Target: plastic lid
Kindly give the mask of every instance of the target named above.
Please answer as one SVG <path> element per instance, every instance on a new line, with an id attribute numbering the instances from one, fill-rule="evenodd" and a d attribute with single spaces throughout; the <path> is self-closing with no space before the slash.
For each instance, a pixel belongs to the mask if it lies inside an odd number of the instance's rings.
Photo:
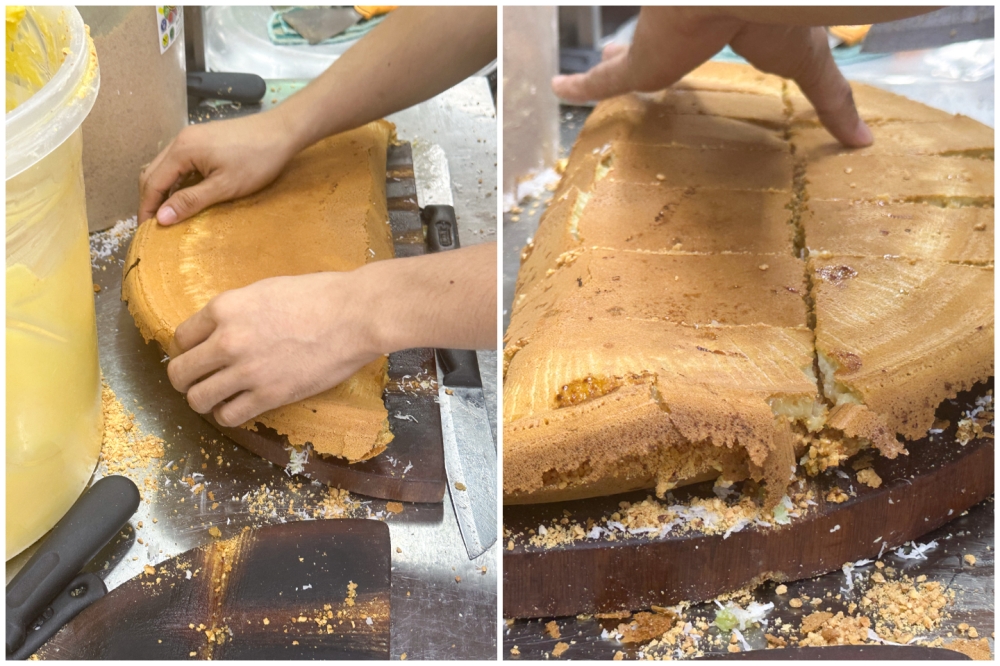
<path id="1" fill-rule="evenodd" d="M 66 47 L 67 54 L 56 74 L 38 91 L 27 100 L 6 115 L 6 180 L 11 179 L 35 164 L 58 147 L 80 127 L 95 103 L 100 81 L 96 52 L 79 13 L 74 7 L 31 7 L 24 20 L 44 24 L 39 26 L 52 32 L 57 47 Z"/>

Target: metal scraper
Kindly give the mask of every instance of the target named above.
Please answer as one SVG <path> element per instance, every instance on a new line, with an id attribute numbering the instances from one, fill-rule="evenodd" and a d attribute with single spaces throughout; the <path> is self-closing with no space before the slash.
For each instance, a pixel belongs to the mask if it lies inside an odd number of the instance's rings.
<path id="1" fill-rule="evenodd" d="M 439 350 L 437 354 L 438 378 L 445 462 L 449 491 L 464 542 L 470 559 L 475 559 L 489 548 L 497 539 L 496 494 L 497 460 L 496 441 L 487 410 L 476 353 L 471 350 Z M 418 202 L 422 208 L 422 216 L 427 227 L 428 246 L 432 252 L 458 248 L 459 242 L 455 220 L 448 162 L 441 146 L 433 144 L 419 151 L 414 144 L 414 169 Z"/>
<path id="2" fill-rule="evenodd" d="M 283 19 L 311 45 L 320 43 L 346 30 L 360 21 L 364 17 L 352 7 L 322 7 L 320 8 L 307 8 L 290 10 L 282 15 Z"/>

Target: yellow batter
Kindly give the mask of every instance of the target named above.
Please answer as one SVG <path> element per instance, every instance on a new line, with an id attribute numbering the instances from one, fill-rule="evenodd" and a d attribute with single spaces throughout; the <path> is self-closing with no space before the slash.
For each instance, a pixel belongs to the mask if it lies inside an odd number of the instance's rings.
<path id="1" fill-rule="evenodd" d="M 79 130 L 36 164 L 6 182 L 7 411 L 6 446 L 6 558 L 10 559 L 44 534 L 63 516 L 85 487 L 96 465 L 101 445 L 102 417 L 95 317 L 81 160 L 81 134 Z M 49 77 L 35 45 L 21 48 L 32 41 L 17 25 L 25 15 L 24 8 L 6 8 L 8 112 L 39 89 Z M 18 95 L 12 100 L 11 85 Z"/>

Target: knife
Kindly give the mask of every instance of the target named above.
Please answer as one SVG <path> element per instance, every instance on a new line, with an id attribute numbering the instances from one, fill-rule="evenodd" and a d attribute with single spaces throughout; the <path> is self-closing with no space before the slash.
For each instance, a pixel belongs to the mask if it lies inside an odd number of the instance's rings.
<path id="1" fill-rule="evenodd" d="M 497 461 L 496 441 L 487 410 L 476 352 L 472 350 L 456 350 L 436 349 L 439 398 L 442 420 L 445 463 L 449 492 L 469 558 L 474 559 L 487 550 L 497 539 L 496 477 Z M 432 143 L 426 150 L 414 155 L 414 169 L 418 202 L 422 207 L 422 219 L 425 225 L 428 250 L 433 253 L 460 248 L 447 159 L 441 146 Z"/>
<path id="2" fill-rule="evenodd" d="M 109 476 L 98 481 L 79 498 L 46 538 L 40 547 L 6 587 L 6 604 L 7 658 L 20 660 L 28 657 L 57 631 L 85 608 L 108 593 L 104 582 L 93 573 L 80 574 L 81 569 L 119 532 L 138 507 L 140 499 L 138 490 L 132 481 L 122 476 Z"/>

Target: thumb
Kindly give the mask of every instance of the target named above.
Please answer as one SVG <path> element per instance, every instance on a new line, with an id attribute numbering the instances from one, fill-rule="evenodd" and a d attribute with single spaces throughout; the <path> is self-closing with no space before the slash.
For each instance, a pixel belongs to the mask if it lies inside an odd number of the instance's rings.
<path id="1" fill-rule="evenodd" d="M 217 178 L 210 177 L 200 182 L 178 190 L 173 194 L 161 205 L 156 214 L 157 221 L 162 225 L 167 226 L 183 221 L 198 213 L 212 205 L 228 198 L 225 194 Z"/>

